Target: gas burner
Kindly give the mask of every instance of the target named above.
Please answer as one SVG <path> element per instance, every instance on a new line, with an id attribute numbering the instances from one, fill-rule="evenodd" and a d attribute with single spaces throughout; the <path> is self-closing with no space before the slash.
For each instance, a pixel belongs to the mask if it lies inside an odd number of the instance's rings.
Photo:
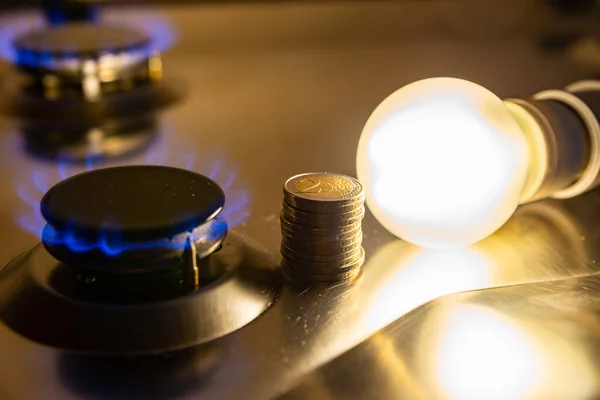
<path id="1" fill-rule="evenodd" d="M 163 78 L 163 69 L 160 51 L 164 50 L 151 33 L 122 22 L 96 22 L 95 9 L 68 9 L 60 2 L 48 2 L 47 16 L 51 25 L 19 33 L 12 41 L 12 58 L 20 73 L 20 79 L 10 80 L 2 101 L 5 112 L 21 120 L 27 143 L 26 148 L 34 154 L 49 158 L 57 158 L 82 161 L 90 157 L 104 157 L 127 154 L 144 147 L 150 142 L 153 136 L 156 113 L 179 98 L 181 91 Z M 123 145 L 118 150 L 115 145 Z"/>
<path id="2" fill-rule="evenodd" d="M 171 269 L 174 257 L 177 263 L 188 247 L 193 247 L 199 259 L 211 253 L 221 244 L 227 232 L 227 224 L 218 216 L 224 205 L 225 199 L 223 191 L 215 182 L 201 175 L 177 168 L 157 166 L 129 166 L 103 169 L 76 175 L 57 184 L 46 193 L 41 202 L 41 212 L 47 222 L 42 235 L 42 241 L 48 251 L 65 264 L 82 265 L 95 270 L 118 269 L 119 273 L 149 269 L 156 271 L 163 268 Z M 138 203 L 131 199 L 142 199 Z"/>
<path id="3" fill-rule="evenodd" d="M 30 90 L 38 90 L 49 99 L 81 93 L 86 100 L 95 101 L 104 94 L 130 90 L 134 87 L 160 79 L 162 75 L 162 64 L 158 53 L 152 54 L 150 39 L 142 32 L 127 26 L 103 24 L 71 23 L 60 26 L 46 28 L 24 34 L 16 38 L 13 43 L 15 49 L 17 65 L 31 76 Z"/>
<path id="4" fill-rule="evenodd" d="M 276 264 L 266 251 L 247 239 L 227 232 L 227 223 L 219 216 L 225 202 L 224 192 L 211 179 L 183 169 L 157 166 L 126 166 L 90 171 L 69 178 L 52 187 L 41 201 L 41 211 L 47 223 L 42 234 L 42 243 L 7 266 L 0 280 L 0 319 L 16 332 L 43 344 L 87 353 L 128 354 L 152 353 L 204 343 L 240 328 L 262 313 L 277 297 L 279 282 Z"/>

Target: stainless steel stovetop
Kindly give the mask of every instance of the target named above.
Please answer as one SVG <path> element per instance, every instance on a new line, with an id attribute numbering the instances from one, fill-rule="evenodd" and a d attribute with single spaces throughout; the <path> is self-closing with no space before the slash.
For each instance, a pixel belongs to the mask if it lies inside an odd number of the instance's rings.
<path id="1" fill-rule="evenodd" d="M 297 288 L 285 286 L 277 302 L 250 324 L 205 346 L 165 355 L 113 360 L 70 354 L 28 341 L 0 324 L 0 399 L 288 399 L 530 399 L 591 399 L 600 396 L 600 366 L 597 355 L 600 342 L 599 278 L 597 274 L 600 193 L 593 192 L 569 201 L 543 201 L 522 207 L 499 233 L 466 250 L 438 251 L 420 249 L 391 236 L 368 214 L 363 224 L 366 259 L 361 279 L 354 284 Z M 486 2 L 473 0 L 416 2 L 364 1 L 162 5 L 120 9 L 122 13 L 150 12 L 169 22 L 176 34 L 176 44 L 162 57 L 165 73 L 186 88 L 182 100 L 160 114 L 159 140 L 143 153 L 93 167 L 126 163 L 145 163 L 163 159 L 166 164 L 183 165 L 193 156 L 195 170 L 207 173 L 217 165 L 216 180 L 223 185 L 235 171 L 235 187 L 248 193 L 247 217 L 235 230 L 259 241 L 278 258 L 279 217 L 283 181 L 293 174 L 324 169 L 355 176 L 355 152 L 361 128 L 375 106 L 392 91 L 414 80 L 432 76 L 458 76 L 476 82 L 503 96 L 526 95 L 595 75 L 600 58 L 593 36 L 598 14 L 562 17 L 537 1 Z M 61 178 L 57 164 L 25 153 L 16 121 L 5 118 L 0 121 L 1 158 L 0 163 L 0 263 L 5 264 L 40 241 L 15 222 L 30 206 L 18 195 L 20 187 L 39 200 L 31 175 L 41 171 L 54 182 Z M 13 78 L 12 67 L 5 62 L 0 76 L 6 86 Z M 571 46 L 557 46 L 576 32 L 584 32 Z M 69 175 L 87 167 L 67 167 Z"/>

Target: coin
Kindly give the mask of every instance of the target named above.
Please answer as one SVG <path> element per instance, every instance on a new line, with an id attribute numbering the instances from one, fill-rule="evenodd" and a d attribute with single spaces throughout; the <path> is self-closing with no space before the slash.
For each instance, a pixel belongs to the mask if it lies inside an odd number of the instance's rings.
<path id="1" fill-rule="evenodd" d="M 288 221 L 283 214 L 280 216 L 281 227 L 300 234 L 304 234 L 312 236 L 328 236 L 334 234 L 341 234 L 354 231 L 361 228 L 361 221 L 354 222 L 354 223 L 342 226 L 336 225 L 325 228 L 318 229 L 314 228 L 309 228 L 297 225 L 292 222 Z"/>
<path id="2" fill-rule="evenodd" d="M 292 198 L 291 195 L 286 193 L 284 197 L 284 203 L 290 206 L 298 209 L 302 209 L 306 211 L 322 214 L 332 214 L 339 213 L 362 207 L 365 201 L 365 197 L 362 193 L 352 200 L 350 199 L 338 202 L 328 201 L 303 201 Z"/>
<path id="3" fill-rule="evenodd" d="M 324 243 L 317 241 L 310 242 L 306 241 L 301 242 L 296 240 L 295 241 L 291 240 L 286 237 L 282 237 L 282 244 L 286 245 L 288 248 L 292 248 L 300 252 L 305 252 L 309 254 L 334 255 L 343 252 L 347 252 L 350 248 L 355 246 L 357 247 L 362 244 L 362 232 L 356 236 L 356 237 L 342 241 L 333 241 L 326 243 Z"/>
<path id="4" fill-rule="evenodd" d="M 283 274 L 285 278 L 292 282 L 300 281 L 301 282 L 324 282 L 351 281 L 355 280 L 359 276 L 361 272 L 361 268 L 356 268 L 348 272 L 336 274 L 328 274 L 324 275 L 314 274 L 309 274 L 299 273 L 295 270 L 287 268 L 283 268 Z"/>
<path id="5" fill-rule="evenodd" d="M 281 250 L 282 254 L 287 258 L 307 262 L 330 263 L 342 263 L 360 256 L 361 252 L 360 248 L 352 247 L 348 250 L 344 252 L 340 252 L 332 255 L 315 254 L 311 254 L 293 249 L 282 243 Z"/>
<path id="6" fill-rule="evenodd" d="M 358 255 L 350 259 L 333 262 L 302 261 L 297 259 L 285 259 L 282 263 L 286 266 L 293 269 L 299 269 L 304 273 L 321 275 L 325 274 L 345 273 L 361 265 L 364 261 L 364 251 L 361 247 Z"/>
<path id="7" fill-rule="evenodd" d="M 325 282 L 355 279 L 360 273 L 360 269 L 366 257 L 361 243 L 363 238 L 361 224 L 365 213 L 363 188 L 356 179 L 339 174 L 327 173 L 310 173 L 294 176 L 286 181 L 283 192 L 282 212 L 280 216 L 281 230 L 281 239 L 282 269 L 286 277 L 293 281 Z"/>
<path id="8" fill-rule="evenodd" d="M 293 240 L 297 240 L 304 241 L 308 236 L 312 241 L 321 240 L 325 241 L 336 240 L 342 240 L 351 238 L 358 234 L 361 230 L 360 226 L 354 230 L 345 232 L 340 232 L 333 230 L 320 234 L 315 235 L 309 232 L 299 231 L 292 228 L 289 228 L 282 224 L 281 225 L 281 234 L 289 236 Z"/>
<path id="9" fill-rule="evenodd" d="M 298 251 L 318 254 L 323 252 L 330 253 L 334 251 L 342 252 L 345 249 L 353 246 L 356 247 L 362 240 L 362 232 L 360 231 L 353 236 L 345 239 L 335 239 L 335 237 L 328 239 L 312 240 L 312 238 L 301 240 L 295 237 L 288 236 L 284 234 L 282 236 L 282 244 L 284 244 L 288 247 Z"/>
<path id="10" fill-rule="evenodd" d="M 283 208 L 283 214 L 291 217 L 297 220 L 308 221 L 316 220 L 322 221 L 330 225 L 344 223 L 355 218 L 364 216 L 364 207 L 350 208 L 350 210 L 338 213 L 332 213 L 324 214 L 309 212 L 305 212 L 288 205 L 284 201 Z"/>
<path id="11" fill-rule="evenodd" d="M 325 173 L 307 173 L 294 176 L 288 179 L 284 186 L 284 192 L 285 198 L 289 204 L 300 209 L 307 210 L 316 203 L 321 205 L 330 203 L 337 207 L 356 203 L 357 201 L 364 200 L 364 192 L 361 184 L 355 179 L 344 175 L 324 172 Z"/>
<path id="12" fill-rule="evenodd" d="M 318 218 L 311 219 L 298 217 L 290 214 L 284 214 L 282 217 L 293 224 L 294 226 L 298 226 L 306 228 L 325 229 L 339 226 L 343 226 L 358 223 L 363 220 L 364 214 L 364 210 L 362 213 L 356 216 L 349 219 L 343 220 L 336 222 L 331 220 Z"/>

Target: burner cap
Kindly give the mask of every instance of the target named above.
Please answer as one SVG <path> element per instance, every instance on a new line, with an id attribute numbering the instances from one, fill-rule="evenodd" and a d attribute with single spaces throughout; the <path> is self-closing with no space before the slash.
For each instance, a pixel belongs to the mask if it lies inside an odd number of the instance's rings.
<path id="1" fill-rule="evenodd" d="M 193 229 L 205 223 L 218 214 L 224 205 L 225 197 L 221 188 L 214 182 L 208 178 L 193 172 L 176 168 L 160 166 L 124 166 L 87 172 L 69 178 L 52 187 L 44 196 L 41 203 L 41 212 L 48 223 L 57 230 L 67 230 L 78 236 L 95 240 L 103 235 L 115 235 L 123 240 L 132 241 L 148 240 L 164 237 L 169 238 Z"/>
<path id="2" fill-rule="evenodd" d="M 13 44 L 17 52 L 18 64 L 33 65 L 44 63 L 47 58 L 97 58 L 107 53 L 115 54 L 146 49 L 151 41 L 146 35 L 135 29 L 125 26 L 100 24 L 72 23 L 56 27 L 51 27 L 27 33 L 16 38 Z"/>

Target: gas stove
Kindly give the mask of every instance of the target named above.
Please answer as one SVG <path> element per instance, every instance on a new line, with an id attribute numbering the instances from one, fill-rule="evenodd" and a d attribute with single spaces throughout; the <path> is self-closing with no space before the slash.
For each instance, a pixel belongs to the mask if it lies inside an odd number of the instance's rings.
<path id="1" fill-rule="evenodd" d="M 384 229 L 367 209 L 362 222 L 361 275 L 353 281 L 289 282 L 281 274 L 281 215 L 284 183 L 292 176 L 313 171 L 332 171 L 354 177 L 358 137 L 371 111 L 386 95 L 409 82 L 436 75 L 457 76 L 478 82 L 503 97 L 527 95 L 597 75 L 595 10 L 582 15 L 537 1 L 500 2 L 493 9 L 485 2 L 281 2 L 80 6 L 65 9 L 60 2 L 47 2 L 45 10 L 7 11 L 0 22 L 1 83 L 0 158 L 0 347 L 0 399 L 84 400 L 93 399 L 472 399 L 582 399 L 598 397 L 598 251 L 600 194 L 596 190 L 568 200 L 544 200 L 522 206 L 498 232 L 469 248 L 428 250 L 402 241 Z"/>

